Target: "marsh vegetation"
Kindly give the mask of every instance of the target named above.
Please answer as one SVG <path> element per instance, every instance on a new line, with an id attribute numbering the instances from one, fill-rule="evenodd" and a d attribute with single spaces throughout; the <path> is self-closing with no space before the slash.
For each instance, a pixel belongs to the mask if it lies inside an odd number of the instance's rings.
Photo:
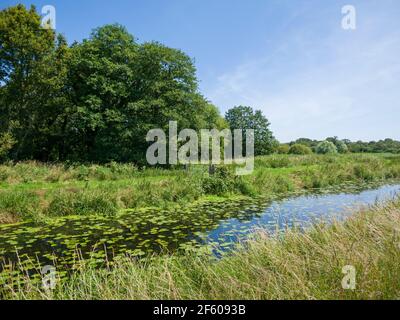
<path id="1" fill-rule="evenodd" d="M 157 258 L 165 255 L 180 259 L 184 257 L 206 256 L 224 260 L 233 252 L 244 250 L 237 248 L 238 243 L 252 239 L 259 229 L 271 237 L 278 230 L 285 231 L 295 229 L 299 232 L 322 222 L 329 223 L 342 220 L 349 212 L 358 210 L 359 205 L 374 205 L 377 200 L 391 200 L 399 189 L 400 168 L 398 155 L 275 155 L 256 158 L 256 168 L 251 176 L 237 177 L 230 171 L 234 168 L 218 167 L 214 175 L 209 175 L 206 167 L 178 168 L 167 170 L 137 168 L 132 165 L 111 164 L 104 166 L 93 165 L 83 166 L 48 165 L 37 163 L 19 163 L 0 166 L 3 182 L 0 194 L 0 216 L 3 223 L 0 227 L 0 252 L 2 264 L 2 285 L 13 289 L 31 282 L 40 285 L 40 270 L 43 265 L 56 265 L 62 283 L 69 283 L 71 278 L 88 268 L 112 270 L 128 259 L 141 264 L 138 260 L 150 261 L 168 258 Z"/>

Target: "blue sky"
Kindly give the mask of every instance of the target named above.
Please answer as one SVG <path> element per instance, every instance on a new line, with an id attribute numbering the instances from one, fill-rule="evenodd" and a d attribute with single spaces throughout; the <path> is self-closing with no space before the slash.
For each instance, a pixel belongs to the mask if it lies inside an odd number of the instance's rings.
<path id="1" fill-rule="evenodd" d="M 66 35 L 70 42 L 88 37 L 92 28 L 108 23 L 121 22 L 140 42 L 156 40 L 169 46 L 182 49 L 195 59 L 202 93 L 224 113 L 230 107 L 241 104 L 261 109 L 271 122 L 274 133 L 281 142 L 303 137 L 320 139 L 335 135 L 356 140 L 375 140 L 388 137 L 400 139 L 399 121 L 400 117 L 400 1 L 396 0 L 248 0 L 148 0 L 144 1 L 126 0 L 68 0 L 22 1 L 2 0 L 1 8 L 18 3 L 33 4 L 39 9 L 45 5 L 54 5 L 57 11 L 57 31 Z M 341 10 L 346 3 L 356 7 L 357 30 L 344 30 L 341 26 L 342 15 Z"/>

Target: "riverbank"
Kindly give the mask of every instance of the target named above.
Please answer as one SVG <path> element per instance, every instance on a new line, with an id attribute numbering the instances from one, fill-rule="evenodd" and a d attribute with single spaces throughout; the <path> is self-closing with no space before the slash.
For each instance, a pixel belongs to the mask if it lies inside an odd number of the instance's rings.
<path id="1" fill-rule="evenodd" d="M 288 230 L 282 238 L 272 238 L 262 235 L 241 247 L 231 255 L 217 261 L 209 256 L 187 254 L 162 256 L 144 259 L 140 261 L 120 261 L 110 270 L 103 270 L 87 267 L 75 273 L 69 280 L 58 284 L 54 291 L 46 292 L 28 283 L 17 290 L 10 290 L 8 298 L 23 299 L 398 299 L 400 295 L 400 286 L 398 280 L 400 276 L 400 200 L 398 199 L 385 205 L 356 213 L 345 221 L 331 225 L 318 224 L 304 233 L 294 230 Z M 345 276 L 342 272 L 345 266 L 355 267 L 355 290 L 343 289 L 342 281 Z"/>
<path id="2" fill-rule="evenodd" d="M 148 207 L 167 208 L 212 198 L 216 199 L 246 196 L 250 197 L 286 193 L 338 185 L 344 182 L 367 182 L 400 178 L 400 159 L 399 155 L 373 154 L 351 154 L 334 156 L 314 155 L 299 156 L 275 155 L 255 158 L 255 171 L 250 176 L 236 177 L 229 169 L 223 168 L 210 178 L 206 167 L 194 166 L 187 171 L 180 168 L 168 170 L 135 168 L 133 165 L 112 163 L 104 166 L 92 165 L 51 165 L 32 162 L 4 165 L 0 165 L 0 224 L 10 224 L 25 221 L 43 222 L 49 219 L 68 216 L 115 216 L 123 210 Z"/>

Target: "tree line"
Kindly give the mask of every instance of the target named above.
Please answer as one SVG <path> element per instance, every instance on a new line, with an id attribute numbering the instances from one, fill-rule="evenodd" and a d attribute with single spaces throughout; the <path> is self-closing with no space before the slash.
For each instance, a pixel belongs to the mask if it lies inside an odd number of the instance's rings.
<path id="1" fill-rule="evenodd" d="M 169 121 L 177 121 L 179 128 L 198 129 L 255 129 L 255 155 L 261 155 L 285 151 L 286 145 L 280 145 L 271 132 L 269 121 L 262 113 L 247 106 L 238 106 L 231 109 L 223 117 L 217 108 L 200 93 L 193 59 L 183 52 L 154 41 L 141 43 L 120 24 L 107 25 L 94 29 L 89 38 L 69 45 L 64 36 L 41 26 L 41 18 L 33 5 L 29 10 L 23 4 L 0 10 L 0 161 L 9 160 L 17 161 L 24 160 L 89 162 L 103 163 L 111 161 L 145 163 L 146 151 L 150 143 L 145 140 L 148 131 L 156 128 L 168 131 Z M 386 140 L 377 144 L 343 141 L 350 152 L 399 152 L 399 142 Z M 311 148 L 314 152 L 318 142 L 308 139 L 301 139 L 295 143 Z"/>
<path id="2" fill-rule="evenodd" d="M 283 144 L 277 147 L 276 151 L 283 154 L 287 153 L 298 154 L 303 154 L 318 153 L 322 154 L 333 153 L 387 153 L 400 154 L 400 141 L 389 139 L 368 142 L 358 141 L 354 142 L 348 139 L 340 139 L 337 137 L 329 137 L 323 141 L 304 138 L 298 139 L 287 144 Z"/>
<path id="3" fill-rule="evenodd" d="M 256 153 L 261 154 L 272 152 L 274 138 L 269 129 L 269 122 L 259 111 L 255 112 L 250 107 L 237 107 L 228 112 L 226 121 L 220 114 L 218 109 L 199 93 L 194 61 L 182 51 L 168 47 L 158 42 L 140 43 L 120 24 L 106 25 L 93 30 L 88 39 L 68 45 L 65 37 L 41 26 L 41 18 L 34 7 L 27 9 L 22 4 L 0 11 L 0 158 L 16 160 L 36 159 L 42 161 L 79 161 L 102 162 L 116 161 L 125 162 L 144 162 L 148 143 L 144 140 L 148 131 L 155 128 L 166 130 L 170 121 L 177 121 L 180 128 L 187 128 L 196 130 L 213 128 L 220 129 L 240 125 L 256 129 L 257 148 Z"/>

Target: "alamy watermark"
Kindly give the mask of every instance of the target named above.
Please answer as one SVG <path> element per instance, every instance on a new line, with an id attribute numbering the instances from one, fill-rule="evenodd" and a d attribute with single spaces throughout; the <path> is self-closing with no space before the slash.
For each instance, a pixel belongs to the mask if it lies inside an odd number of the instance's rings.
<path id="1" fill-rule="evenodd" d="M 342 280 L 342 288 L 345 290 L 355 290 L 356 288 L 356 269 L 354 266 L 350 265 L 347 265 L 342 268 L 342 273 L 345 274 L 345 275 Z"/>
<path id="2" fill-rule="evenodd" d="M 50 265 L 47 265 L 42 268 L 41 272 L 42 278 L 42 285 L 44 290 L 47 291 L 53 290 L 56 288 L 57 280 L 57 272 L 55 267 Z"/>
<path id="3" fill-rule="evenodd" d="M 342 7 L 342 15 L 344 15 L 341 22 L 342 28 L 345 30 L 356 30 L 357 24 L 356 8 L 352 5 L 346 5 Z"/>
<path id="4" fill-rule="evenodd" d="M 168 164 L 172 165 L 183 164 L 211 164 L 215 165 L 222 164 L 233 164 L 242 165 L 242 167 L 236 167 L 236 175 L 247 175 L 252 173 L 254 169 L 254 130 L 251 129 L 245 130 L 240 129 L 232 131 L 228 129 L 221 130 L 213 129 L 212 130 L 204 129 L 200 130 L 200 138 L 196 131 L 191 129 L 184 129 L 178 133 L 178 126 L 176 121 L 170 121 L 169 126 L 168 139 L 166 133 L 161 129 L 154 129 L 149 131 L 146 137 L 146 142 L 154 142 L 148 149 L 146 155 L 147 162 L 151 165 L 155 165 L 159 164 L 163 165 Z M 245 140 L 243 140 L 243 131 L 245 131 Z"/>
<path id="5" fill-rule="evenodd" d="M 55 30 L 56 28 L 56 9 L 54 6 L 50 5 L 46 5 L 42 7 L 41 12 L 42 16 L 41 23 L 42 28 L 46 29 L 50 29 Z"/>

